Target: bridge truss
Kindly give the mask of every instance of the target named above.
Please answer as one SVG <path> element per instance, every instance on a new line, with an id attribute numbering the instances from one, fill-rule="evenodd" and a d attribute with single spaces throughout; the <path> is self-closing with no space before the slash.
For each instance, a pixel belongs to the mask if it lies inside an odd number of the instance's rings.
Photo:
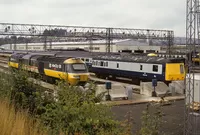
<path id="1" fill-rule="evenodd" d="M 168 43 L 168 49 L 170 54 L 170 48 L 173 44 L 174 36 L 174 32 L 170 30 L 163 30 L 141 29 L 137 29 L 121 28 L 117 28 L 95 27 L 91 27 L 71 26 L 49 25 L 27 24 L 22 24 L 4 23 L 0 23 L 0 35 L 5 36 L 30 37 L 33 40 L 41 40 L 45 43 L 44 45 L 44 49 L 46 49 L 47 42 L 51 42 L 58 41 L 62 42 L 71 41 L 90 41 L 90 47 L 92 47 L 92 41 L 95 40 L 105 40 L 105 42 L 107 46 L 106 49 L 109 53 L 112 49 L 112 41 L 116 39 L 116 40 L 123 39 L 143 39 L 167 41 Z M 16 42 L 15 37 L 12 41 L 15 45 L 14 49 L 16 49 Z"/>

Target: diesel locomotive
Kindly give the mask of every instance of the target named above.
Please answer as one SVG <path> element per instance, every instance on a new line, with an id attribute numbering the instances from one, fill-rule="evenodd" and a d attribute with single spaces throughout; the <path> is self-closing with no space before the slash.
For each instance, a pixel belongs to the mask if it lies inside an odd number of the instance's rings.
<path id="1" fill-rule="evenodd" d="M 81 59 L 73 57 L 56 57 L 52 55 L 33 54 L 15 53 L 17 54 L 12 54 L 10 58 L 9 59 L 8 65 L 13 68 L 18 69 L 26 70 L 33 73 L 38 74 L 49 80 L 55 81 L 57 79 L 64 79 L 71 85 L 84 85 L 89 79 L 89 74 L 88 69 L 86 65 Z"/>

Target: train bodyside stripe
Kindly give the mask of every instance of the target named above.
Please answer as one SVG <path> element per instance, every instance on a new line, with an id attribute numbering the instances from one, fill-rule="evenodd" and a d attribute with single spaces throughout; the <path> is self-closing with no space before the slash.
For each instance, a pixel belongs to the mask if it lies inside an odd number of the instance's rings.
<path id="1" fill-rule="evenodd" d="M 22 69 L 33 72 L 38 73 L 40 73 L 38 71 L 38 67 L 34 66 L 31 66 L 23 64 L 22 67 Z"/>
<path id="2" fill-rule="evenodd" d="M 60 78 L 58 79 L 62 78 L 66 78 L 64 76 L 67 74 L 61 71 L 58 71 L 44 68 L 44 72 L 46 76 L 50 76 L 56 78 Z"/>
<path id="3" fill-rule="evenodd" d="M 156 78 L 161 81 L 164 81 L 165 79 L 164 75 L 162 74 L 147 73 L 143 72 L 131 71 L 120 70 L 114 69 L 103 68 L 97 67 L 93 67 L 91 70 L 91 72 L 93 72 L 98 74 L 113 75 L 117 77 L 122 77 L 129 78 L 133 79 L 131 78 L 137 78 L 151 80 L 152 78 Z"/>
<path id="4" fill-rule="evenodd" d="M 19 64 L 16 62 L 10 62 L 12 61 L 8 62 L 8 66 L 10 67 L 17 68 L 19 67 Z"/>
<path id="5" fill-rule="evenodd" d="M 76 85 L 77 81 L 83 82 L 87 82 L 89 78 L 88 75 L 89 77 L 89 73 L 68 73 L 60 71 L 57 71 L 49 69 L 44 69 L 45 75 L 48 76 L 55 77 L 53 78 L 63 79 L 69 82 L 70 84 L 75 85 Z"/>

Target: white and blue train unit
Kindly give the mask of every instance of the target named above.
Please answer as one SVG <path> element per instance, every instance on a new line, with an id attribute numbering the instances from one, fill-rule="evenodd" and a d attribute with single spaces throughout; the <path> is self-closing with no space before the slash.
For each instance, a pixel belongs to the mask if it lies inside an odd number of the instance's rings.
<path id="1" fill-rule="evenodd" d="M 172 81 L 180 80 L 184 80 L 185 78 L 185 70 L 184 66 L 183 59 L 175 58 L 161 58 L 157 57 L 139 56 L 132 56 L 128 55 L 124 56 L 117 55 L 109 56 L 104 55 L 100 56 L 99 55 L 95 57 L 94 56 L 92 62 L 92 66 L 89 70 L 94 73 L 99 77 L 103 78 L 111 76 L 112 78 L 121 77 L 129 78 L 135 80 L 153 81 L 151 80 L 153 79 L 157 79 L 158 81 L 162 81 L 166 83 L 168 83 Z"/>

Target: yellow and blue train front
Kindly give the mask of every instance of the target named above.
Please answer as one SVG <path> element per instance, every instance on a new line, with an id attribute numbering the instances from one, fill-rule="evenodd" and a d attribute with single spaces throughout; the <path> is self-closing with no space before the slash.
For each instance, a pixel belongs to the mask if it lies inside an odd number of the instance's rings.
<path id="1" fill-rule="evenodd" d="M 68 60 L 64 61 L 64 65 L 65 63 L 67 67 L 68 78 L 67 78 L 69 83 L 72 85 L 78 85 L 85 84 L 89 79 L 89 74 L 88 69 L 86 65 L 82 60 L 78 58 L 79 59 L 73 58 L 69 58 L 71 59 L 66 59 Z"/>
<path id="2" fill-rule="evenodd" d="M 78 85 L 85 84 L 89 79 L 89 73 L 86 65 L 82 60 L 78 59 L 71 58 L 66 60 L 65 60 L 62 66 L 64 66 L 64 70 L 56 70 L 56 68 L 46 69 L 45 67 L 44 72 L 46 76 L 48 76 L 60 79 L 64 79 L 65 80 L 71 85 Z M 58 67 L 60 66 L 62 65 L 58 65 Z"/>
<path id="3" fill-rule="evenodd" d="M 68 73 L 68 82 L 72 85 L 82 85 L 83 84 L 84 85 L 87 81 L 88 83 L 89 77 L 89 73 Z"/>
<path id="4" fill-rule="evenodd" d="M 9 61 L 8 64 L 8 66 L 14 68 L 18 68 L 19 67 L 19 63 L 11 61 Z"/>
<path id="5" fill-rule="evenodd" d="M 165 80 L 168 81 L 177 81 L 184 80 L 185 78 L 185 70 L 184 63 L 166 63 L 165 72 Z"/>

